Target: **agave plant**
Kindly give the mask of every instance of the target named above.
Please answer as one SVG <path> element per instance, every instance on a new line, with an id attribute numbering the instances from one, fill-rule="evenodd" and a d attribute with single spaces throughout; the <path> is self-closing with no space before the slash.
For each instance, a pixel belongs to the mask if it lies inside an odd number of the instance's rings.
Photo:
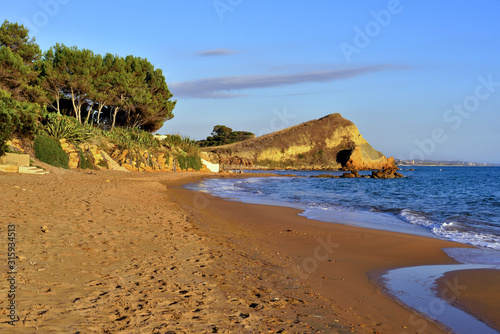
<path id="1" fill-rule="evenodd" d="M 77 121 L 65 116 L 59 115 L 49 115 L 47 125 L 46 123 L 45 131 L 48 135 L 57 139 L 65 139 L 72 142 L 83 142 L 87 140 L 92 137 L 92 130 L 90 126 L 86 126 L 79 123 Z"/>
<path id="2" fill-rule="evenodd" d="M 151 133 L 135 128 L 129 129 L 116 127 L 111 131 L 105 134 L 107 138 L 115 144 L 121 149 L 149 149 L 156 148 L 160 147 L 160 143 Z"/>
<path id="3" fill-rule="evenodd" d="M 161 142 L 162 145 L 172 147 L 177 147 L 187 153 L 197 155 L 200 149 L 198 143 L 190 138 L 186 136 L 182 136 L 177 134 L 173 135 L 167 135 Z"/>

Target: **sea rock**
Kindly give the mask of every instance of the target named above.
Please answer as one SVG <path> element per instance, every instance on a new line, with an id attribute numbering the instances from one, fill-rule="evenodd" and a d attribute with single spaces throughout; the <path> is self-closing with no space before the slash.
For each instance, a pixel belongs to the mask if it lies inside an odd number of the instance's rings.
<path id="1" fill-rule="evenodd" d="M 371 146 L 362 145 L 353 149 L 350 154 L 347 162 L 343 167 L 344 170 L 361 170 L 384 169 L 397 169 L 394 159 L 393 157 L 387 158 L 379 152 L 374 150 Z"/>
<path id="2" fill-rule="evenodd" d="M 405 176 L 401 174 L 396 172 L 396 169 L 392 168 L 386 168 L 386 169 L 374 171 L 372 172 L 372 176 L 370 177 L 377 179 L 386 179 L 401 178 Z"/>
<path id="3" fill-rule="evenodd" d="M 360 176 L 357 170 L 353 170 L 351 171 L 349 172 L 351 173 L 344 173 L 342 176 L 342 178 L 359 178 Z"/>
<path id="4" fill-rule="evenodd" d="M 340 176 L 336 175 L 326 174 L 322 174 L 320 175 L 316 175 L 310 176 L 313 178 L 340 178 Z"/>

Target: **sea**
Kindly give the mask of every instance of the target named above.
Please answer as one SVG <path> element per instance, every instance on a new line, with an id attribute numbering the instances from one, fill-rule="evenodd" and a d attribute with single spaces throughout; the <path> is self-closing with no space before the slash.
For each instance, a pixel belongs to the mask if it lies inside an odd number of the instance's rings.
<path id="1" fill-rule="evenodd" d="M 316 220 L 419 235 L 454 241 L 491 250 L 500 250 L 500 167 L 401 167 L 401 173 L 406 177 L 397 179 L 339 178 L 314 178 L 310 176 L 322 174 L 342 175 L 342 171 L 271 171 L 280 177 L 253 177 L 241 179 L 208 179 L 196 184 L 187 185 L 190 189 L 209 193 L 216 196 L 230 200 L 248 203 L 275 205 L 292 207 L 302 211 L 301 215 Z M 371 172 L 359 172 L 367 175 Z"/>
<path id="2" fill-rule="evenodd" d="M 444 265 L 431 265 L 392 269 L 381 275 L 381 282 L 384 292 L 417 312 L 442 324 L 455 334 L 469 333 L 500 334 L 496 330 L 483 323 L 473 314 L 468 314 L 436 296 L 436 279 L 451 271 L 477 269 L 500 269 L 500 167 L 419 167 L 401 167 L 401 173 L 406 177 L 397 179 L 341 178 L 317 178 L 311 177 L 320 174 L 342 175 L 341 171 L 271 171 L 281 176 L 217 179 L 208 179 L 198 183 L 187 185 L 188 189 L 208 193 L 228 200 L 248 203 L 292 207 L 300 210 L 302 215 L 308 218 L 321 221 L 411 234 L 452 241 L 473 246 L 476 248 L 454 247 L 442 249 L 458 264 Z M 359 172 L 366 175 L 371 172 Z M 439 305 L 439 310 L 432 306 Z"/>

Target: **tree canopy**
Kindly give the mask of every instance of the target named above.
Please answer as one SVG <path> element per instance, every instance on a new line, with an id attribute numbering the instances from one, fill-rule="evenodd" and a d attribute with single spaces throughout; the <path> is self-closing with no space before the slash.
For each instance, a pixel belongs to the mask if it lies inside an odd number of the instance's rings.
<path id="1" fill-rule="evenodd" d="M 32 102 L 44 102 L 44 92 L 37 84 L 38 72 L 35 68 L 35 64 L 40 58 L 40 50 L 37 44 L 34 43 L 34 39 L 29 39 L 28 34 L 28 30 L 21 25 L 10 23 L 6 20 L 0 27 L 0 89 L 9 92 L 13 98 L 19 101 Z"/>
<path id="2" fill-rule="evenodd" d="M 9 21 L 5 20 L 0 28 L 0 47 L 8 47 L 16 54 L 20 56 L 25 63 L 32 63 L 40 59 L 41 53 L 39 46 L 35 42 L 34 38 L 29 38 L 29 30 L 23 26 L 16 23 L 10 23 Z"/>
<path id="3" fill-rule="evenodd" d="M 57 44 L 42 53 L 34 38 L 30 39 L 28 30 L 22 25 L 5 21 L 0 28 L 0 89 L 10 93 L 13 98 L 19 101 L 34 102 L 46 106 L 49 111 L 73 116 L 81 123 L 92 122 L 111 128 L 116 126 L 135 127 L 152 132 L 157 131 L 165 121 L 173 118 L 173 110 L 177 101 L 172 101 L 173 95 L 169 90 L 161 69 L 157 69 L 146 59 L 133 56 L 122 57 L 110 54 L 102 56 L 89 50 Z"/>
<path id="4" fill-rule="evenodd" d="M 207 139 L 198 142 L 201 147 L 217 146 L 229 144 L 255 138 L 255 134 L 245 131 L 234 131 L 230 128 L 226 126 L 222 125 L 216 125 L 213 129 L 211 136 L 207 137 Z"/>

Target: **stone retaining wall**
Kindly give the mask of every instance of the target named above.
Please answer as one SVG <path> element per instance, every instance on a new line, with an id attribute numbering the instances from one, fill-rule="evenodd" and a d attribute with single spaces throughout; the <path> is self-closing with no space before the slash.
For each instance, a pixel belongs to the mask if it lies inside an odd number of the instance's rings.
<path id="1" fill-rule="evenodd" d="M 127 149 L 123 150 L 116 149 L 106 152 L 102 150 L 96 145 L 85 143 L 76 145 L 64 139 L 59 139 L 60 143 L 63 150 L 68 154 L 69 160 L 69 165 L 70 169 L 76 169 L 81 166 L 80 155 L 80 150 L 85 158 L 90 162 L 95 169 L 107 169 L 125 171 L 144 171 L 148 172 L 163 171 L 173 171 L 174 161 L 173 156 L 167 153 L 151 152 L 144 150 Z M 24 152 L 20 140 L 14 139 L 8 142 L 8 145 L 20 152 Z M 211 170 L 204 164 L 202 170 L 208 172 Z M 29 164 L 29 155 L 28 160 L 27 166 Z M 189 171 L 193 171 L 191 168 Z"/>

